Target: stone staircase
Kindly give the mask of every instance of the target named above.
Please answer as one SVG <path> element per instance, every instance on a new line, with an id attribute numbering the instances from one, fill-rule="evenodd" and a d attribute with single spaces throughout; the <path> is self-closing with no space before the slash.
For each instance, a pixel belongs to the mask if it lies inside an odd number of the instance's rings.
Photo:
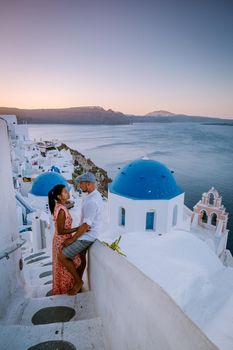
<path id="1" fill-rule="evenodd" d="M 35 254 L 25 255 L 24 260 L 25 289 L 27 298 L 20 291 L 16 294 L 7 314 L 5 318 L 0 321 L 0 350 L 74 350 L 105 349 L 103 329 L 102 322 L 95 311 L 92 292 L 88 290 L 86 282 L 84 286 L 84 292 L 78 294 L 74 296 L 63 295 L 55 296 L 51 296 L 52 279 L 51 272 L 51 259 L 50 254 L 45 249 Z"/>

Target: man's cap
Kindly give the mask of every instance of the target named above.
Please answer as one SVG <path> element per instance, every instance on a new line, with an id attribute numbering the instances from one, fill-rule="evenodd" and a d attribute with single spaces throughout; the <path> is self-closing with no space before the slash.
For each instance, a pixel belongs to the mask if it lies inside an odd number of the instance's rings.
<path id="1" fill-rule="evenodd" d="M 90 182 L 95 183 L 96 181 L 95 175 L 94 174 L 90 172 L 87 172 L 77 177 L 75 180 L 77 183 L 84 182 Z"/>

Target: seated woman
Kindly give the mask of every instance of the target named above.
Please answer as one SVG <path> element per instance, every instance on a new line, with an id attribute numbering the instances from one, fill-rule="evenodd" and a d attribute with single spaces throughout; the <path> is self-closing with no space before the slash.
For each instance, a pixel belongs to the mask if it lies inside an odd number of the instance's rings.
<path id="1" fill-rule="evenodd" d="M 62 294 L 69 294 L 69 291 L 72 290 L 74 283 L 74 279 L 64 266 L 58 261 L 58 256 L 61 251 L 63 247 L 63 244 L 66 239 L 71 237 L 71 234 L 77 231 L 79 227 L 72 228 L 72 218 L 68 210 L 65 205 L 70 197 L 68 192 L 65 186 L 59 184 L 54 187 L 48 194 L 49 207 L 54 219 L 55 231 L 53 239 L 52 251 L 53 275 L 53 282 L 52 293 L 53 295 Z M 72 259 L 76 268 L 80 267 L 81 263 L 80 255 L 78 255 Z"/>

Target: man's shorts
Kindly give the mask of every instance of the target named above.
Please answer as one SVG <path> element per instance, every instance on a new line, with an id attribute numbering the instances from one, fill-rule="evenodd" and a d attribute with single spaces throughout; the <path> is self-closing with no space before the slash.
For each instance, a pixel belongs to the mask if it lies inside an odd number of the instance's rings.
<path id="1" fill-rule="evenodd" d="M 77 239 L 75 242 L 68 246 L 63 248 L 62 251 L 63 255 L 69 258 L 73 258 L 80 253 L 84 251 L 94 243 L 94 241 L 80 240 Z"/>

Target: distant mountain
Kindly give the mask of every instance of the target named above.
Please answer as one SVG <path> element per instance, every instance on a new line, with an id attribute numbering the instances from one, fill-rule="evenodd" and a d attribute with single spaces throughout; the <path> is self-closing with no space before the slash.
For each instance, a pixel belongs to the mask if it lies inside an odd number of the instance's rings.
<path id="1" fill-rule="evenodd" d="M 160 111 L 154 111 L 146 114 L 145 116 L 148 117 L 165 117 L 176 116 L 176 114 L 163 110 L 158 110 Z"/>
<path id="2" fill-rule="evenodd" d="M 51 124 L 49 123 L 62 124 L 118 124 L 130 124 L 129 118 L 122 113 L 109 110 L 105 110 L 104 108 L 97 106 L 93 107 L 78 107 L 59 109 L 20 109 L 16 108 L 0 107 L 0 114 L 12 114 L 16 115 L 19 123 L 27 122 L 28 123 L 44 123 Z"/>
<path id="3" fill-rule="evenodd" d="M 189 122 L 196 123 L 194 122 L 205 124 L 220 124 L 222 125 L 224 123 L 233 124 L 233 121 L 228 119 L 223 119 L 211 117 L 197 116 L 183 115 L 179 115 L 175 114 L 177 115 L 165 116 L 128 116 L 130 122 L 133 123 L 182 123 Z"/>
<path id="4" fill-rule="evenodd" d="M 127 115 L 120 112 L 116 112 L 110 109 L 106 110 L 99 106 L 87 106 L 83 107 L 77 107 L 58 109 L 20 109 L 16 108 L 0 107 L 0 114 L 11 114 L 16 115 L 19 123 L 23 123 L 25 122 L 33 124 L 37 123 L 50 124 L 103 124 L 114 125 L 138 123 L 167 123 L 186 122 L 213 123 L 214 125 L 219 123 L 222 125 L 224 122 L 232 125 L 233 121 L 228 119 L 224 119 L 208 117 L 184 115 L 180 115 L 165 111 L 162 110 L 149 113 L 143 116 Z"/>

